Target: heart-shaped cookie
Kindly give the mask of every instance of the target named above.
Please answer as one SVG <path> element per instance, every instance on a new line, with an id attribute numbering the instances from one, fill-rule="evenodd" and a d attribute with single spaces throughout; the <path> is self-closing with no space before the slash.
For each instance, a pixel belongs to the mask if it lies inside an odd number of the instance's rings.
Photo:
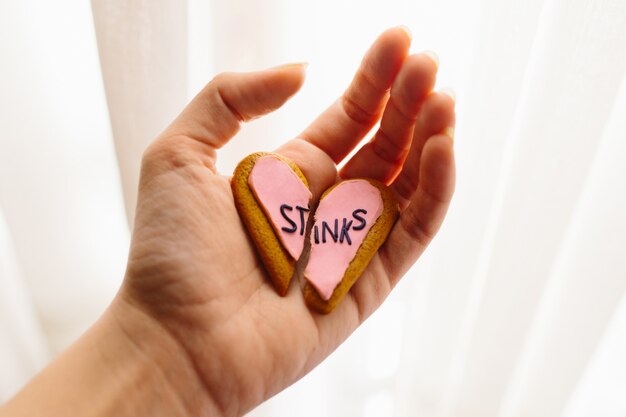
<path id="1" fill-rule="evenodd" d="M 333 310 L 358 279 L 387 237 L 399 213 L 398 204 L 389 188 L 380 182 L 368 179 L 353 179 L 339 182 L 324 192 L 314 215 L 314 223 L 307 226 L 311 196 L 306 179 L 300 170 L 294 163 L 279 155 L 268 153 L 255 153 L 244 159 L 235 170 L 232 183 L 236 206 L 254 242 L 278 293 L 285 296 L 292 277 L 298 272 L 303 272 L 306 282 L 303 290 L 305 300 L 310 307 L 321 313 L 328 313 Z M 302 257 L 304 262 L 299 262 L 298 267 L 303 270 L 296 271 L 296 261 Z M 310 245 L 303 244 L 308 237 Z"/>
<path id="2" fill-rule="evenodd" d="M 306 178 L 298 167 L 292 162 L 278 154 L 259 152 L 250 155 L 240 162 L 235 170 L 231 183 L 237 209 L 253 241 L 278 293 L 282 296 L 286 294 L 295 269 L 295 263 L 299 258 L 303 249 L 311 195 Z"/>
<path id="3" fill-rule="evenodd" d="M 321 198 L 314 215 L 314 224 L 310 234 L 311 249 L 304 274 L 307 282 L 304 288 L 304 296 L 308 305 L 319 312 L 328 313 L 333 310 L 358 279 L 387 237 L 397 218 L 399 211 L 397 202 L 391 191 L 386 185 L 372 179 L 353 179 L 341 181 L 325 191 Z"/>

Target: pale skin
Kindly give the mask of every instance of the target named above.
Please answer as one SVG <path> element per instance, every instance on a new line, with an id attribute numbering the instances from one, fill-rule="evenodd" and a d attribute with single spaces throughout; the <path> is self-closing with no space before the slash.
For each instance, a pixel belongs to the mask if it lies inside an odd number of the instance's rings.
<path id="1" fill-rule="evenodd" d="M 319 315 L 307 309 L 299 287 L 294 282 L 285 298 L 275 293 L 235 208 L 228 176 L 221 175 L 215 168 L 217 150 L 234 137 L 243 122 L 276 110 L 303 85 L 305 66 L 293 64 L 253 73 L 223 73 L 213 79 L 144 153 L 136 214 L 127 271 L 121 290 L 98 322 L 0 409 L 0 416 L 239 416 L 303 377 L 341 344 L 383 302 L 397 282 L 426 249 L 444 219 L 454 188 L 454 158 L 453 153 L 454 101 L 448 94 L 433 91 L 438 64 L 429 53 L 408 55 L 411 39 L 405 28 L 393 28 L 384 32 L 370 47 L 346 92 L 295 139 L 288 141 L 276 151 L 300 165 L 315 198 L 340 178 L 371 177 L 389 184 L 400 202 L 401 215 L 386 241 L 342 303 L 330 315 Z M 337 165 L 377 125 L 376 134 L 337 172 Z"/>

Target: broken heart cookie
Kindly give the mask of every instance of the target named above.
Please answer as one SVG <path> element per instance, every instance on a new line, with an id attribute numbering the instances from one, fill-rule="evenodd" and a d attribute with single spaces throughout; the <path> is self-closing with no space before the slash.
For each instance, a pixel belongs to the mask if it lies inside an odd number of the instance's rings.
<path id="1" fill-rule="evenodd" d="M 367 179 L 352 179 L 339 182 L 324 192 L 314 215 L 314 223 L 310 236 L 311 247 L 308 262 L 304 273 L 307 283 L 304 288 L 304 299 L 310 307 L 321 313 L 328 313 L 333 310 L 358 279 L 387 237 L 397 218 L 399 211 L 397 202 L 390 189 L 378 181 Z"/>
<path id="2" fill-rule="evenodd" d="M 277 292 L 282 296 L 286 294 L 295 269 L 295 264 L 302 252 L 305 238 L 305 226 L 307 221 L 311 196 L 306 178 L 298 167 L 292 162 L 277 154 L 258 152 L 250 155 L 240 162 L 236 168 L 231 183 L 236 206 L 240 216 L 245 224 Z"/>
<path id="3" fill-rule="evenodd" d="M 314 214 L 314 221 L 307 227 L 311 204 L 311 195 L 306 178 L 294 163 L 279 155 L 268 153 L 255 153 L 242 160 L 235 171 L 232 181 L 232 186 L 237 209 L 253 240 L 278 293 L 284 296 L 293 277 L 303 270 L 305 279 L 304 296 L 306 303 L 313 309 L 322 313 L 328 313 L 333 310 L 358 279 L 387 237 L 399 213 L 398 204 L 389 188 L 380 182 L 368 179 L 354 179 L 342 181 L 325 191 Z M 296 272 L 296 260 L 303 259 Z M 304 245 L 307 238 L 310 244 Z"/>

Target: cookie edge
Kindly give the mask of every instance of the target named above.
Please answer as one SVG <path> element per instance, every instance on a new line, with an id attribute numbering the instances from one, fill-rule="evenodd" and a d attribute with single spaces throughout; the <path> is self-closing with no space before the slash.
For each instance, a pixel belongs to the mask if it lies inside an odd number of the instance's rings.
<path id="1" fill-rule="evenodd" d="M 282 155 L 270 152 L 256 152 L 242 159 L 235 169 L 231 181 L 231 186 L 235 203 L 239 216 L 243 222 L 248 234 L 252 239 L 257 252 L 275 289 L 280 296 L 286 296 L 295 270 L 295 261 L 283 246 L 273 227 L 256 198 L 248 183 L 249 176 L 257 160 L 262 157 L 269 156 L 275 157 L 286 163 L 302 181 L 305 186 L 310 190 L 308 181 L 298 166 L 292 161 Z M 264 239 L 270 232 L 274 239 Z"/>

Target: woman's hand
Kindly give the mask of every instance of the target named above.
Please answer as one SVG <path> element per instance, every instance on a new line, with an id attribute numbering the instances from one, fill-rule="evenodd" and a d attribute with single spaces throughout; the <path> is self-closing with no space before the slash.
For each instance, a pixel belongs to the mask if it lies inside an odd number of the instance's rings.
<path id="1" fill-rule="evenodd" d="M 453 129 L 454 123 L 454 100 L 448 95 L 432 92 L 438 65 L 430 54 L 407 55 L 411 40 L 404 28 L 392 28 L 381 35 L 366 54 L 347 91 L 298 136 L 275 151 L 294 161 L 307 177 L 314 199 L 340 178 L 371 177 L 390 184 L 401 203 L 401 217 L 359 281 L 335 311 L 325 317 L 310 311 L 305 304 L 299 286 L 292 284 L 286 298 L 276 295 L 235 208 L 228 175 L 222 175 L 214 168 L 218 150 L 236 135 L 241 123 L 273 111 L 299 90 L 304 80 L 304 66 L 290 65 L 253 73 L 224 73 L 210 82 L 144 154 L 135 221 L 126 279 L 105 320 L 113 328 L 119 328 L 136 354 L 147 359 L 162 376 L 161 383 L 168 387 L 160 399 L 176 401 L 183 414 L 236 416 L 242 414 L 301 378 L 337 348 L 383 301 L 400 278 L 425 250 L 444 218 L 454 187 Z M 337 166 L 379 121 L 377 133 L 337 172 Z"/>

